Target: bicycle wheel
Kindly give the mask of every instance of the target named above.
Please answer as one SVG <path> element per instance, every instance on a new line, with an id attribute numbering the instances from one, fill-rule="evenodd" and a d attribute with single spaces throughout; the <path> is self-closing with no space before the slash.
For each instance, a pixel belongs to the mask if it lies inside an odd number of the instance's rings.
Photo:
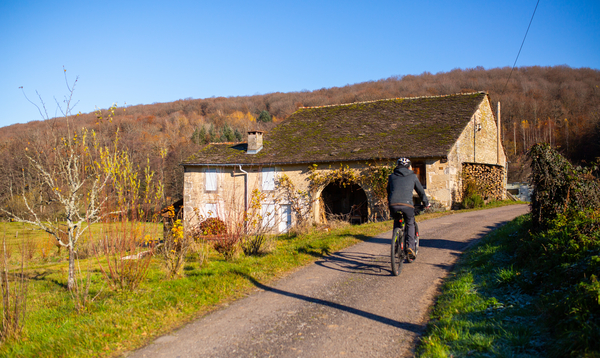
<path id="1" fill-rule="evenodd" d="M 391 261 L 392 275 L 397 276 L 401 273 L 404 258 L 404 251 L 402 246 L 401 241 L 403 237 L 403 230 L 400 228 L 394 228 L 391 245 Z"/>
<path id="2" fill-rule="evenodd" d="M 415 257 L 417 256 L 419 248 L 419 230 L 418 225 L 415 221 Z"/>
<path id="3" fill-rule="evenodd" d="M 408 263 L 412 263 L 416 258 L 416 256 L 418 252 L 418 247 L 419 243 L 418 242 L 418 228 L 416 222 L 415 223 L 415 249 L 414 253 L 415 257 L 413 258 L 412 259 L 410 255 L 408 255 L 409 242 L 408 237 L 408 230 L 405 231 L 404 240 L 404 247 L 406 259 Z"/>

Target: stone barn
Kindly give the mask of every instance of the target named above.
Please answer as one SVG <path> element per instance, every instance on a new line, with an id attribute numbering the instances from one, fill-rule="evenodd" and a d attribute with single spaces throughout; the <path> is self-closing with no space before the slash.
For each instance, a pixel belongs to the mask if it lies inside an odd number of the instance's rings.
<path id="1" fill-rule="evenodd" d="M 333 214 L 359 223 L 386 215 L 387 207 L 381 191 L 382 181 L 388 177 L 380 168 L 394 164 L 398 157 L 409 157 L 429 198 L 447 208 L 461 200 L 462 190 L 463 166 L 481 166 L 495 173 L 495 186 L 502 189 L 506 186 L 506 157 L 500 141 L 499 128 L 487 92 L 454 95 L 390 99 L 319 107 L 301 108 L 269 132 L 251 131 L 245 143 L 218 143 L 207 145 L 184 163 L 184 212 L 188 222 L 208 217 L 218 217 L 232 225 L 248 225 L 252 211 L 255 218 L 275 232 L 284 232 L 299 222 L 320 223 Z M 498 199 L 503 199 L 504 190 L 497 190 Z"/>

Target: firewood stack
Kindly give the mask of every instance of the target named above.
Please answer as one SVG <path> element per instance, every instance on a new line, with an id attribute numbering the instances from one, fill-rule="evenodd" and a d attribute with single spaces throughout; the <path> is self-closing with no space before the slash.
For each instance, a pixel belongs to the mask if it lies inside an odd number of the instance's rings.
<path id="1" fill-rule="evenodd" d="M 467 181 L 474 181 L 477 185 L 482 196 L 486 202 L 493 200 L 504 200 L 506 189 L 504 185 L 504 167 L 496 165 L 492 165 L 477 163 L 463 163 L 463 169 L 462 173 L 463 187 Z"/>

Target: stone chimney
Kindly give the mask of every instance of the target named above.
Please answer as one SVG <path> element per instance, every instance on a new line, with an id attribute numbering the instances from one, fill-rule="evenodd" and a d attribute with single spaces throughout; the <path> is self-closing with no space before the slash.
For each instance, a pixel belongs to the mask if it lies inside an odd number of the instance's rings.
<path id="1" fill-rule="evenodd" d="M 247 154 L 256 154 L 261 150 L 263 149 L 263 131 L 249 131 L 248 134 L 248 141 Z"/>

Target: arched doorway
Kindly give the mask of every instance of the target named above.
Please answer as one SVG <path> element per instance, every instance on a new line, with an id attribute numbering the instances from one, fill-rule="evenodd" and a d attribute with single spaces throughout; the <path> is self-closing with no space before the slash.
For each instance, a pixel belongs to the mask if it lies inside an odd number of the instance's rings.
<path id="1" fill-rule="evenodd" d="M 326 216 L 328 219 L 333 218 L 341 220 L 346 220 L 352 223 L 362 223 L 368 221 L 368 199 L 364 190 L 357 184 L 342 184 L 339 180 L 328 184 L 322 191 L 321 196 L 324 206 Z"/>

